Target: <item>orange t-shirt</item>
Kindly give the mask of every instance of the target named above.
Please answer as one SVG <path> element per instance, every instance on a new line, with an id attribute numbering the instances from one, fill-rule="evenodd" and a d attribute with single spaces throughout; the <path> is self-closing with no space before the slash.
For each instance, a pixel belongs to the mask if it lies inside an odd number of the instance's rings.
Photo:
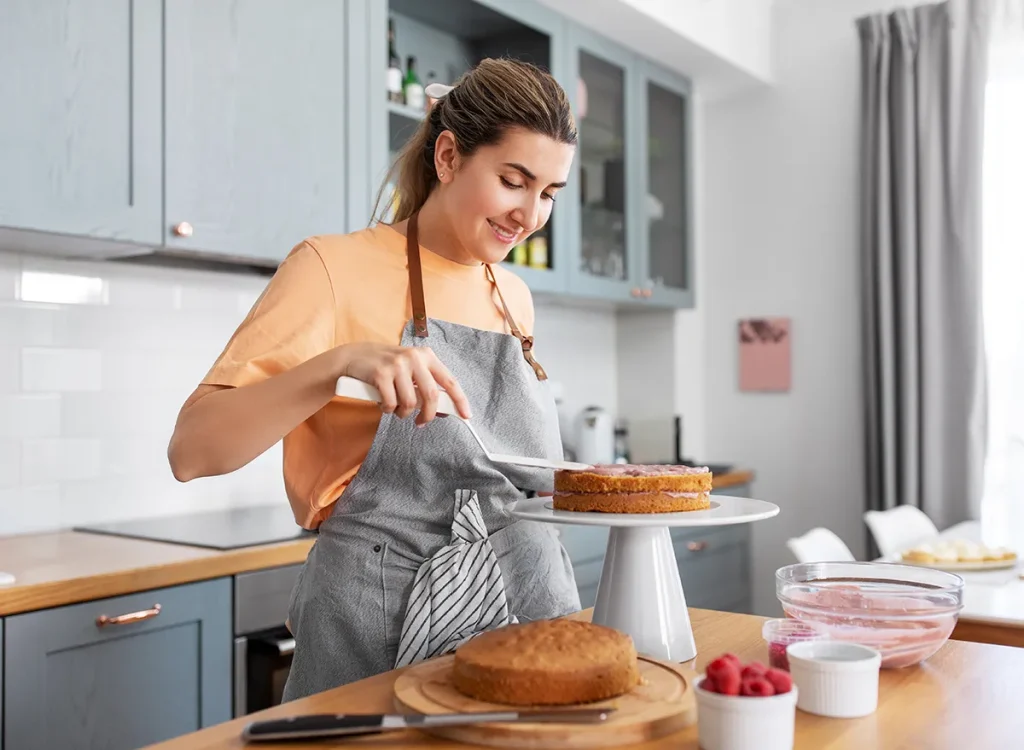
<path id="1" fill-rule="evenodd" d="M 379 225 L 346 235 L 317 236 L 306 239 L 290 252 L 208 373 L 203 384 L 242 387 L 279 374 L 335 346 L 357 342 L 378 342 L 397 345 L 411 316 L 405 237 L 390 226 Z M 285 487 L 297 522 L 307 528 L 315 528 L 329 515 L 330 509 L 368 454 L 382 415 L 377 405 L 337 398 L 290 432 L 283 441 Z M 427 316 L 483 330 L 510 333 L 497 297 L 482 265 L 467 266 L 446 259 L 421 246 L 421 260 Z M 534 312 L 530 291 L 521 279 L 498 265 L 493 267 L 498 284 L 516 324 L 527 335 L 533 330 Z"/>

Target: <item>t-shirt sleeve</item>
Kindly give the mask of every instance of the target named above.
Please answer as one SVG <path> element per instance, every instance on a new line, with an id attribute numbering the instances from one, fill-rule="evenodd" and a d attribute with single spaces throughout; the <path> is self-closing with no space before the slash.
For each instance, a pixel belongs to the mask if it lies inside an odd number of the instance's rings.
<path id="1" fill-rule="evenodd" d="M 236 330 L 202 382 L 206 384 L 238 387 L 255 383 L 282 373 L 326 351 L 335 346 L 335 301 L 329 276 L 318 251 L 306 240 L 294 248 L 280 265 L 265 289 L 244 320 Z"/>

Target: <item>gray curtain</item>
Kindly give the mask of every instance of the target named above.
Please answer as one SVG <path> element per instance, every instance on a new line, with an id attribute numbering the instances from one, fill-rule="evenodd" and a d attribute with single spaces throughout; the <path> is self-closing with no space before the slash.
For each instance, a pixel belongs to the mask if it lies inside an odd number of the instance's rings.
<path id="1" fill-rule="evenodd" d="M 906 503 L 920 507 L 941 529 L 979 515 L 985 448 L 985 380 L 981 296 L 981 178 L 984 104 L 990 8 L 988 0 L 950 0 L 946 2 L 857 19 L 862 55 L 861 205 L 868 508 L 884 510 Z"/>

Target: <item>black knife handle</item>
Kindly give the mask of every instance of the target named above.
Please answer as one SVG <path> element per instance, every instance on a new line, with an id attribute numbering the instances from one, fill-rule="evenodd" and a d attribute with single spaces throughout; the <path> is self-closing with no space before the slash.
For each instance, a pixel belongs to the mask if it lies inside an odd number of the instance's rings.
<path id="1" fill-rule="evenodd" d="M 383 715 L 367 714 L 314 714 L 275 720 L 254 721 L 245 727 L 242 736 L 244 740 L 253 742 L 288 741 L 305 738 L 318 738 L 336 736 L 352 736 L 382 732 Z"/>

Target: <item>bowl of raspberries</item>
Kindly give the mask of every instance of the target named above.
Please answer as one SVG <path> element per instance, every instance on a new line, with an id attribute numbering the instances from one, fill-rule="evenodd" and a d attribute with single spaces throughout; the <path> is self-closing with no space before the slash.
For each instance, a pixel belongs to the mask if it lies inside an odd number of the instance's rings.
<path id="1" fill-rule="evenodd" d="M 696 684 L 699 744 L 703 750 L 742 750 L 753 747 L 763 750 L 789 750 L 793 747 L 797 690 L 788 672 L 753 661 L 744 664 L 735 654 L 726 653 L 710 662 Z"/>

